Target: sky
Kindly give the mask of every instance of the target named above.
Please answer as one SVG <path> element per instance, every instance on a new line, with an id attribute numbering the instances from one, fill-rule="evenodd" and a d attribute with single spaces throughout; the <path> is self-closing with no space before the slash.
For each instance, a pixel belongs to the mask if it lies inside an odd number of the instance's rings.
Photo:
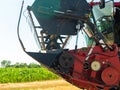
<path id="1" fill-rule="evenodd" d="M 17 26 L 19 15 L 20 10 L 21 6 L 22 0 L 1 0 L 0 5 L 0 63 L 3 60 L 9 60 L 13 63 L 19 62 L 28 63 L 34 62 L 37 63 L 37 62 L 25 53 L 23 51 L 18 40 L 17 33 Z M 24 6 L 23 12 L 24 10 L 25 12 L 27 4 L 28 5 L 30 5 L 35 1 L 33 0 L 23 0 L 25 1 Z M 22 13 L 22 22 L 21 20 L 22 25 L 23 26 L 21 26 L 24 31 L 26 28 L 26 24 L 23 23 L 26 23 L 26 19 Z M 87 0 L 89 1 L 91 0 Z"/>
<path id="2" fill-rule="evenodd" d="M 28 63 L 33 62 L 37 63 L 36 61 L 27 55 L 23 52 L 18 40 L 17 33 L 17 26 L 19 15 L 20 10 L 21 6 L 22 0 L 1 0 L 0 7 L 0 61 L 5 60 L 9 60 L 13 63 L 20 62 Z M 25 0 L 24 6 L 24 10 L 23 10 L 24 12 L 27 5 L 31 5 L 32 4 L 34 0 Z M 23 18 L 23 15 L 22 16 Z"/>

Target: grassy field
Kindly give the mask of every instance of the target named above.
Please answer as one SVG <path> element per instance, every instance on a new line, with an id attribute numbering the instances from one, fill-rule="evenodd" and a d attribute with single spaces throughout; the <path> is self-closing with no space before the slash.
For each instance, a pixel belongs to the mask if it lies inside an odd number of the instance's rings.
<path id="1" fill-rule="evenodd" d="M 0 83 L 9 83 L 24 82 L 39 81 L 48 80 L 59 79 L 59 77 L 46 69 L 41 67 L 42 68 L 0 68 Z"/>

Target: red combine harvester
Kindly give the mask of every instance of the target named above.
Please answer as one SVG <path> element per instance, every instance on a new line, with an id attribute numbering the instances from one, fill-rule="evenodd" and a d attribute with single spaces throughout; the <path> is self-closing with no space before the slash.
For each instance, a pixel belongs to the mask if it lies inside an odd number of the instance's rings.
<path id="1" fill-rule="evenodd" d="M 30 25 L 32 34 L 34 38 L 35 44 L 38 48 L 34 51 L 28 50 L 26 45 L 25 44 L 22 40 L 19 33 L 19 27 L 21 15 L 20 13 L 20 16 L 18 24 L 18 37 L 20 41 L 22 47 L 25 52 L 30 56 L 39 62 L 51 71 L 55 73 L 74 85 L 82 89 L 93 90 L 120 90 L 120 47 L 120 2 L 114 2 L 114 0 L 110 0 L 106 1 L 104 0 L 100 0 L 100 2 L 89 2 L 89 3 L 85 0 L 35 0 L 32 6 L 28 6 L 27 8 L 29 17 Z M 83 38 L 86 43 L 84 45 L 86 46 L 79 47 L 81 41 L 82 41 L 81 37 L 84 37 Z M 39 25 L 34 24 L 36 23 L 35 19 L 37 20 Z M 31 44 L 33 44 L 32 40 L 30 38 Z M 69 48 L 71 47 L 75 47 L 73 49 Z M 21 13 L 23 11 L 22 10 L 23 6 L 21 9 Z M 71 40 L 72 37 L 75 40 Z M 35 47 L 30 47 L 33 48 Z"/>

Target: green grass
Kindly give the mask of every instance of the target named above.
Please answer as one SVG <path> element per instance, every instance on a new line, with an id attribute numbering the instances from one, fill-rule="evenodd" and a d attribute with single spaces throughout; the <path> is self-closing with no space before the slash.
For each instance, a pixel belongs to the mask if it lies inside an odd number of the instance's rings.
<path id="1" fill-rule="evenodd" d="M 24 82 L 34 81 L 49 80 L 58 79 L 59 77 L 51 72 L 44 68 L 0 68 L 0 83 L 9 83 Z"/>

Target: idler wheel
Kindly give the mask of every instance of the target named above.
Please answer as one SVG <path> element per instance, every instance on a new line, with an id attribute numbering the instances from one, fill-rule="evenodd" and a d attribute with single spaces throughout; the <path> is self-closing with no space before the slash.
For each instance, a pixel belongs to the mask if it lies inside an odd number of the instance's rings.
<path id="1" fill-rule="evenodd" d="M 94 71 L 99 71 L 101 69 L 101 65 L 99 61 L 93 61 L 91 64 L 91 69 Z"/>

